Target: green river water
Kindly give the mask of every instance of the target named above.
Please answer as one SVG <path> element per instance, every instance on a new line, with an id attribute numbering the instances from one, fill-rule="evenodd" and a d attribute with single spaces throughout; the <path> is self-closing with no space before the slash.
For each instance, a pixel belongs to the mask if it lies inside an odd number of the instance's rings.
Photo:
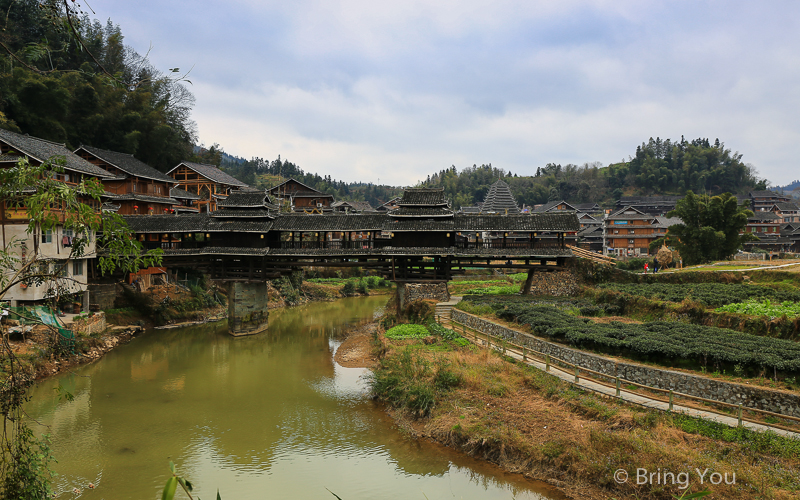
<path id="1" fill-rule="evenodd" d="M 147 332 L 110 352 L 97 362 L 37 384 L 26 410 L 40 425 L 34 425 L 35 432 L 49 432 L 56 459 L 54 486 L 59 499 L 158 499 L 169 473 L 168 462 L 174 460 L 180 473 L 195 482 L 195 498 L 214 500 L 218 488 L 223 499 L 336 499 L 326 488 L 344 499 L 535 499 L 554 498 L 542 484 L 534 483 L 441 446 L 408 438 L 397 430 L 381 408 L 367 396 L 362 369 L 343 368 L 332 360 L 342 332 L 347 326 L 373 317 L 387 301 L 385 295 L 320 303 L 270 313 L 270 330 L 256 336 L 236 339 L 228 335 L 225 322 L 178 329 Z M 54 389 L 60 384 L 75 397 L 72 401 L 61 400 Z M 187 498 L 180 491 L 175 498 Z"/>

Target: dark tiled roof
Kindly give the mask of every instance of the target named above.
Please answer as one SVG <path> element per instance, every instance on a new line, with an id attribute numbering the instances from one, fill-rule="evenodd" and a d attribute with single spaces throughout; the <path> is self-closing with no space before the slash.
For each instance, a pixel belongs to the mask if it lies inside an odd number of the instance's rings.
<path id="1" fill-rule="evenodd" d="M 656 228 L 668 228 L 674 225 L 679 224 L 683 224 L 683 220 L 679 218 L 675 217 L 671 218 L 665 217 L 655 217 L 656 223 L 650 226 Z"/>
<path id="2" fill-rule="evenodd" d="M 468 214 L 477 214 L 481 212 L 481 208 L 477 206 L 465 206 L 467 207 L 462 206 L 459 211 L 459 213 Z"/>
<path id="3" fill-rule="evenodd" d="M 578 204 L 570 204 L 573 206 L 579 211 L 584 212 L 598 211 L 602 208 L 596 203 L 582 203 Z"/>
<path id="4" fill-rule="evenodd" d="M 174 198 L 180 199 L 199 200 L 200 196 L 187 191 L 177 187 L 170 188 L 170 196 Z"/>
<path id="5" fill-rule="evenodd" d="M 117 212 L 121 206 L 122 205 L 118 205 L 110 203 L 103 203 L 101 207 L 101 210 L 105 212 Z"/>
<path id="6" fill-rule="evenodd" d="M 204 232 L 208 224 L 209 218 L 207 214 L 187 214 L 183 215 L 128 215 L 122 216 L 132 231 L 136 233 L 153 233 Z"/>
<path id="7" fill-rule="evenodd" d="M 447 201 L 444 194 L 444 188 L 410 188 L 405 189 L 402 198 L 397 204 L 407 206 L 411 205 L 420 206 L 447 206 Z"/>
<path id="8" fill-rule="evenodd" d="M 253 248 L 231 247 L 205 247 L 198 249 L 186 249 L 164 250 L 164 256 L 170 256 L 193 255 L 236 255 L 259 256 L 267 255 L 271 250 L 268 248 Z"/>
<path id="9" fill-rule="evenodd" d="M 795 203 L 787 202 L 779 202 L 774 205 L 781 211 L 796 211 L 800 209 Z"/>
<path id="10" fill-rule="evenodd" d="M 484 202 L 482 206 L 482 212 L 487 213 L 510 214 L 519 214 L 520 210 L 516 203 L 515 199 L 508 184 L 501 180 L 499 180 L 491 185 Z"/>
<path id="11" fill-rule="evenodd" d="M 421 218 L 430 217 L 453 217 L 453 211 L 443 206 L 439 207 L 413 207 L 401 206 L 400 208 L 389 211 L 389 215 L 392 217 L 399 217 L 406 218 L 417 217 Z"/>
<path id="12" fill-rule="evenodd" d="M 609 214 L 608 217 L 609 219 L 614 218 L 627 219 L 646 218 L 648 219 L 653 217 L 632 206 L 626 206 Z M 636 212 L 635 214 L 627 215 L 623 212 L 630 211 Z"/>
<path id="13" fill-rule="evenodd" d="M 110 178 L 114 177 L 111 173 L 101 168 L 96 166 L 67 149 L 64 144 L 60 144 L 40 139 L 25 135 L 18 134 L 7 130 L 0 129 L 0 140 L 6 143 L 19 153 L 27 155 L 41 162 L 44 162 L 53 157 L 64 157 L 65 161 L 63 168 L 72 171 L 103 178 Z"/>
<path id="14" fill-rule="evenodd" d="M 575 207 L 562 200 L 557 201 L 552 201 L 534 209 L 533 212 L 536 213 L 541 213 L 551 211 L 558 211 L 557 207 L 561 204 L 565 204 L 569 207 L 560 211 L 576 211 Z"/>
<path id="15" fill-rule="evenodd" d="M 680 198 L 679 196 L 629 196 L 620 198 L 617 202 L 617 206 L 634 205 L 675 205 Z"/>
<path id="16" fill-rule="evenodd" d="M 127 193 L 129 194 L 117 195 L 116 194 L 115 199 L 119 201 L 128 201 L 132 200 L 153 203 L 178 204 L 179 203 L 176 199 L 169 197 L 164 197 L 145 195 L 138 194 L 132 193 Z"/>
<path id="17" fill-rule="evenodd" d="M 389 218 L 384 214 L 373 215 L 361 214 L 352 214 L 308 215 L 304 214 L 288 215 L 281 214 L 274 222 L 273 230 L 284 231 L 363 231 L 382 230 Z"/>
<path id="18" fill-rule="evenodd" d="M 19 155 L 13 154 L 0 154 L 0 163 L 7 163 L 11 162 L 15 163 L 19 161 L 19 160 L 24 157 Z"/>
<path id="19" fill-rule="evenodd" d="M 244 183 L 222 171 L 214 165 L 194 163 L 192 162 L 184 161 L 166 173 L 169 174 L 183 165 L 212 181 L 221 184 L 240 187 L 249 187 Z"/>
<path id="20" fill-rule="evenodd" d="M 787 198 L 787 197 L 779 193 L 769 190 L 765 190 L 761 191 L 752 191 L 748 193 L 751 198 L 759 197 L 760 198 L 764 197 L 768 198 L 770 197 Z"/>
<path id="21" fill-rule="evenodd" d="M 491 216 L 480 215 L 476 216 L 466 215 L 455 215 L 454 230 L 459 231 L 527 231 L 531 232 L 546 231 L 557 231 L 576 232 L 580 230 L 580 225 L 574 212 L 538 213 L 528 215 L 502 216 L 497 215 Z"/>
<path id="22" fill-rule="evenodd" d="M 770 211 L 755 211 L 753 216 L 748 218 L 748 222 L 753 221 L 761 221 L 776 222 L 782 218 L 774 213 Z"/>
<path id="23" fill-rule="evenodd" d="M 380 205 L 375 209 L 379 211 L 388 210 L 389 206 L 392 205 L 396 205 L 401 199 L 401 197 L 395 197 Z"/>
<path id="24" fill-rule="evenodd" d="M 233 191 L 225 200 L 221 199 L 217 202 L 217 206 L 229 208 L 264 207 L 267 202 L 267 195 L 264 191 L 256 192 L 246 191 L 248 192 Z"/>
<path id="25" fill-rule="evenodd" d="M 77 154 L 83 150 L 105 162 L 116 167 L 130 175 L 170 183 L 175 184 L 176 180 L 137 159 L 133 155 L 123 153 L 105 150 L 89 146 L 83 145 L 74 152 Z"/>
<path id="26" fill-rule="evenodd" d="M 210 216 L 217 218 L 228 218 L 232 217 L 241 218 L 263 218 L 265 217 L 274 218 L 275 214 L 270 212 L 267 208 L 261 207 L 262 208 L 242 209 L 234 209 L 226 208 L 222 210 L 217 210 L 210 212 Z"/>
<path id="27" fill-rule="evenodd" d="M 269 192 L 277 195 L 286 196 L 294 196 L 292 197 L 302 196 L 306 194 L 313 197 L 313 193 L 305 193 L 302 191 L 297 191 L 296 187 L 294 191 L 286 190 L 285 184 L 290 183 L 295 183 L 305 189 L 314 193 L 318 196 L 333 196 L 331 195 L 326 195 L 320 191 L 309 186 L 293 178 L 291 178 L 269 189 Z"/>
<path id="28" fill-rule="evenodd" d="M 372 211 L 373 207 L 368 202 L 364 201 L 338 201 L 331 204 L 331 208 L 348 207 L 353 211 L 361 212 L 368 211 Z"/>
<path id="29" fill-rule="evenodd" d="M 453 219 L 435 220 L 403 219 L 404 220 L 390 221 L 384 227 L 384 231 L 401 232 L 454 232 Z"/>

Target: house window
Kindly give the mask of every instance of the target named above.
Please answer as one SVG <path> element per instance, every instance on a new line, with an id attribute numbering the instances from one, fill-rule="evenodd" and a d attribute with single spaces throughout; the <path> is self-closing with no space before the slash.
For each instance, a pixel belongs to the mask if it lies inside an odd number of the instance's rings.
<path id="1" fill-rule="evenodd" d="M 132 191 L 135 192 L 137 191 L 137 185 L 138 184 L 134 183 L 132 185 Z"/>
<path id="2" fill-rule="evenodd" d="M 67 268 L 68 261 L 64 260 L 61 260 L 54 262 L 55 267 L 54 270 L 54 274 L 56 274 L 60 277 L 65 277 L 68 275 Z"/>
<path id="3" fill-rule="evenodd" d="M 634 240 L 632 239 L 630 239 L 628 240 L 630 245 L 633 245 L 634 244 Z"/>
<path id="4" fill-rule="evenodd" d="M 83 274 L 83 260 L 74 260 L 73 263 L 73 273 L 72 271 L 73 276 L 82 276 Z"/>
<path id="5" fill-rule="evenodd" d="M 42 237 L 41 242 L 44 243 L 52 243 L 52 239 L 53 235 L 51 229 L 47 229 L 42 232 L 41 237 Z"/>

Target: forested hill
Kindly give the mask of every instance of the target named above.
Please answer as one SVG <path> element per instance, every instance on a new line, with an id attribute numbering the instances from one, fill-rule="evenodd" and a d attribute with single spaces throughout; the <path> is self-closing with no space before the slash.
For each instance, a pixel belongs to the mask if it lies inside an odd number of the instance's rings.
<path id="1" fill-rule="evenodd" d="M 629 161 L 603 167 L 598 164 L 571 165 L 548 164 L 542 168 L 536 168 L 535 176 L 521 176 L 487 165 L 469 167 L 459 171 L 454 167 L 436 173 L 423 182 L 423 186 L 442 186 L 455 207 L 473 205 L 484 198 L 489 186 L 500 177 L 508 183 L 520 204 L 532 205 L 561 199 L 573 202 L 611 202 L 625 195 L 682 195 L 687 191 L 715 194 L 726 192 L 742 194 L 754 189 L 766 189 L 766 181 L 757 178 L 755 170 L 741 161 L 742 154 L 733 153 L 717 140 L 713 144 L 707 139 L 685 140 L 678 141 L 652 139 L 638 146 Z"/>
<path id="2" fill-rule="evenodd" d="M 123 43 L 124 38 L 121 29 L 109 20 L 105 25 L 84 16 L 75 26 L 88 50 L 82 50 L 66 27 L 60 2 L 39 2 L 35 0 L 0 0 L 0 7 L 4 15 L 0 22 L 4 29 L 0 31 L 0 52 L 5 56 L 0 59 L 0 127 L 63 143 L 72 148 L 84 144 L 133 154 L 141 160 L 163 171 L 190 157 L 195 139 L 195 126 L 189 116 L 195 97 L 177 80 L 167 77 L 151 66 L 148 61 Z"/>
<path id="3" fill-rule="evenodd" d="M 599 202 L 612 203 L 624 195 L 682 195 L 688 190 L 714 194 L 726 192 L 742 195 L 753 189 L 765 189 L 765 181 L 758 179 L 753 168 L 742 163 L 740 154 L 733 153 L 717 140 L 712 144 L 708 139 L 682 140 L 678 142 L 656 139 L 638 146 L 628 162 L 614 164 L 604 167 L 600 164 L 571 165 L 549 164 L 537 168 L 534 176 L 520 176 L 489 165 L 473 166 L 459 171 L 454 166 L 429 176 L 418 185 L 426 187 L 443 187 L 454 208 L 473 205 L 483 201 L 490 185 L 501 177 L 511 186 L 519 204 L 534 205 L 557 199 L 563 199 L 574 202 Z M 329 175 L 306 173 L 297 164 L 279 158 L 271 162 L 258 158 L 247 161 L 225 155 L 217 144 L 208 149 L 201 150 L 199 155 L 207 162 L 219 165 L 230 174 L 251 185 L 259 187 L 271 187 L 288 178 L 294 178 L 318 190 L 332 194 L 339 200 L 367 200 L 375 207 L 400 194 L 401 188 L 359 182 L 349 183 L 332 179 Z"/>

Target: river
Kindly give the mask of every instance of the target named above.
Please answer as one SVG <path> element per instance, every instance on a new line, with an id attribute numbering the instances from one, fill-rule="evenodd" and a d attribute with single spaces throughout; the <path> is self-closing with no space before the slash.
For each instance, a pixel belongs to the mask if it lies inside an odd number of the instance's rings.
<path id="1" fill-rule="evenodd" d="M 387 301 L 385 295 L 318 303 L 272 312 L 269 331 L 252 337 L 234 338 L 228 335 L 225 322 L 172 330 L 148 331 L 96 362 L 36 384 L 26 410 L 40 425 L 33 426 L 36 433 L 49 432 L 56 459 L 54 489 L 60 499 L 158 499 L 169 474 L 168 463 L 173 460 L 181 473 L 195 484 L 195 497 L 213 500 L 218 489 L 223 500 L 259 498 L 335 499 L 329 490 L 345 500 L 368 499 L 534 499 L 557 498 L 545 487 L 435 444 L 411 439 L 396 429 L 383 410 L 367 396 L 362 369 L 343 368 L 332 360 L 342 332 L 348 325 L 371 319 Z M 56 393 L 59 384 L 75 397 L 70 402 Z M 180 491 L 175 498 L 187 498 Z"/>

